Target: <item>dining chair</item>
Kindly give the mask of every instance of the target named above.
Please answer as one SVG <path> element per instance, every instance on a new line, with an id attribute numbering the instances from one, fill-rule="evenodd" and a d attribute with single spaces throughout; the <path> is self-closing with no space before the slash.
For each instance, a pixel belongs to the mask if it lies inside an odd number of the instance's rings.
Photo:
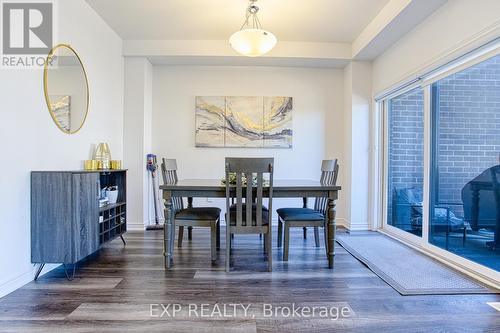
<path id="1" fill-rule="evenodd" d="M 184 208 L 183 197 L 172 197 L 172 207 L 174 216 L 173 223 L 173 230 L 175 230 L 175 226 L 179 226 L 178 243 L 178 247 L 182 248 L 183 231 L 184 227 L 206 227 L 211 229 L 211 257 L 212 261 L 217 261 L 217 251 L 220 247 L 220 215 L 221 209 L 216 207 L 192 207 L 192 200 L 188 200 L 188 207 Z M 164 159 L 163 157 L 161 167 L 164 185 L 170 185 L 178 183 L 177 168 L 177 164 L 175 159 Z"/>
<path id="2" fill-rule="evenodd" d="M 314 227 L 315 241 L 316 247 L 319 247 L 319 227 L 324 227 L 324 233 L 326 254 L 328 253 L 327 230 L 326 225 L 328 216 L 327 212 L 328 198 L 320 197 L 315 200 L 314 209 L 306 208 L 281 208 L 277 210 L 278 218 L 278 247 L 282 246 L 283 232 L 284 230 L 283 258 L 284 262 L 288 260 L 289 248 L 290 228 L 297 227 Z M 336 185 L 339 167 L 337 159 L 332 160 L 322 160 L 320 183 L 324 185 Z"/>
<path id="3" fill-rule="evenodd" d="M 226 272 L 230 272 L 230 260 L 232 240 L 232 234 L 264 234 L 264 250 L 267 255 L 268 265 L 268 271 L 272 272 L 272 230 L 271 225 L 272 213 L 273 181 L 273 172 L 274 158 L 225 158 L 226 194 L 226 226 Z M 263 206 L 264 190 L 264 174 L 269 174 L 269 183 L 265 185 L 268 189 L 268 207 Z M 229 181 L 231 173 L 236 175 L 236 183 L 233 187 Z M 234 196 L 236 200 L 236 204 L 231 204 L 231 200 Z M 256 173 L 256 181 L 254 185 L 253 178 Z M 243 181 L 246 176 L 246 183 Z"/>

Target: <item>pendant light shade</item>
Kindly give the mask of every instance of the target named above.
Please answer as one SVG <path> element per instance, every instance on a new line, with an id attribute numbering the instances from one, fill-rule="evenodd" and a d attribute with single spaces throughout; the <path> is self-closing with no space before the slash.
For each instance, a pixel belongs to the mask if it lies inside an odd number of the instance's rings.
<path id="1" fill-rule="evenodd" d="M 246 18 L 240 30 L 231 35 L 229 42 L 232 48 L 244 56 L 255 57 L 263 55 L 273 49 L 277 42 L 277 38 L 270 32 L 262 29 L 262 27 L 256 13 L 259 11 L 259 7 L 255 5 L 256 0 L 250 0 L 250 4 L 247 9 Z"/>
<path id="2" fill-rule="evenodd" d="M 244 29 L 234 33 L 229 40 L 231 47 L 243 55 L 251 57 L 255 57 L 260 56 L 268 52 L 273 49 L 277 42 L 276 37 L 270 32 L 260 29 Z"/>

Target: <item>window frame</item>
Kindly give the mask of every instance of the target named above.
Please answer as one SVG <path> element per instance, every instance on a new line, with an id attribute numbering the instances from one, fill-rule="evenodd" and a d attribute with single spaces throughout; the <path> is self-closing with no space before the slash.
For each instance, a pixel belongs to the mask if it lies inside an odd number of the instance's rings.
<path id="1" fill-rule="evenodd" d="M 500 55 L 500 38 L 464 55 L 459 58 L 429 72 L 423 76 L 406 84 L 400 85 L 400 89 L 394 89 L 380 97 L 375 99 L 378 121 L 373 123 L 377 125 L 374 137 L 379 137 L 381 148 L 375 161 L 377 165 L 373 167 L 380 173 L 374 188 L 381 194 L 380 198 L 374 197 L 376 201 L 374 205 L 378 208 L 378 221 L 376 230 L 400 241 L 452 267 L 485 283 L 499 288 L 500 272 L 491 269 L 429 243 L 429 235 L 431 183 L 431 177 L 437 173 L 432 173 L 433 163 L 432 157 L 433 151 L 433 130 L 434 126 L 432 112 L 432 84 L 448 76 L 464 70 L 493 57 Z M 389 133 L 388 119 L 389 109 L 389 100 L 418 87 L 422 88 L 424 92 L 424 165 L 422 237 L 417 236 L 388 224 L 388 197 Z"/>

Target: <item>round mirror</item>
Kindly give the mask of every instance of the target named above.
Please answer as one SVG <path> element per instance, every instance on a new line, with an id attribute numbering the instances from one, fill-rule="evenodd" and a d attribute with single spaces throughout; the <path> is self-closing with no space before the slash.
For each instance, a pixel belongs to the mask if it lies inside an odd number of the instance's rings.
<path id="1" fill-rule="evenodd" d="M 60 44 L 51 49 L 47 57 L 44 68 L 44 92 L 47 105 L 52 118 L 60 130 L 68 134 L 72 134 L 78 132 L 82 127 L 87 116 L 89 103 L 89 91 L 87 77 L 82 61 L 76 52 L 71 46 L 64 44 Z"/>

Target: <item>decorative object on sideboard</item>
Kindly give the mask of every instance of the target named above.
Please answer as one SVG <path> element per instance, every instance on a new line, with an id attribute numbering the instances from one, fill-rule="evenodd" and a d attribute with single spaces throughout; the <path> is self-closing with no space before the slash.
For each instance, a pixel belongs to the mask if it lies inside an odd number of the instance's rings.
<path id="1" fill-rule="evenodd" d="M 96 148 L 94 154 L 93 159 L 101 162 L 101 164 L 98 169 L 110 169 L 111 154 L 109 146 L 107 143 L 99 143 Z"/>
<path id="2" fill-rule="evenodd" d="M 244 56 L 255 57 L 263 55 L 273 49 L 277 42 L 277 38 L 270 32 L 262 29 L 262 26 L 257 15 L 259 8 L 255 3 L 258 0 L 250 0 L 250 3 L 247 8 L 246 13 L 245 20 L 239 31 L 233 33 L 230 37 L 229 42 L 232 48 Z"/>
<path id="3" fill-rule="evenodd" d="M 88 171 L 94 170 L 98 170 L 98 161 L 96 160 L 85 160 L 84 163 L 84 170 L 90 170 Z"/>
<path id="4" fill-rule="evenodd" d="M 195 102 L 196 106 L 195 113 L 196 132 L 195 137 L 197 147 L 220 147 L 287 148 L 292 148 L 292 119 L 293 101 L 292 97 L 267 96 L 263 97 L 241 96 L 197 96 Z"/>
<path id="5" fill-rule="evenodd" d="M 110 169 L 115 170 L 120 170 L 122 167 L 122 161 L 120 160 L 111 160 L 110 163 Z"/>
<path id="6" fill-rule="evenodd" d="M 45 61 L 43 78 L 44 86 L 44 93 L 47 107 L 52 118 L 57 127 L 63 132 L 67 134 L 73 134 L 79 131 L 83 126 L 87 117 L 89 106 L 89 89 L 87 76 L 81 59 L 77 53 L 70 45 L 64 44 L 59 44 L 51 49 Z"/>
<path id="7" fill-rule="evenodd" d="M 109 204 L 116 204 L 117 202 L 118 195 L 119 193 L 118 186 L 110 186 L 105 189 L 105 194 L 109 201 Z"/>

